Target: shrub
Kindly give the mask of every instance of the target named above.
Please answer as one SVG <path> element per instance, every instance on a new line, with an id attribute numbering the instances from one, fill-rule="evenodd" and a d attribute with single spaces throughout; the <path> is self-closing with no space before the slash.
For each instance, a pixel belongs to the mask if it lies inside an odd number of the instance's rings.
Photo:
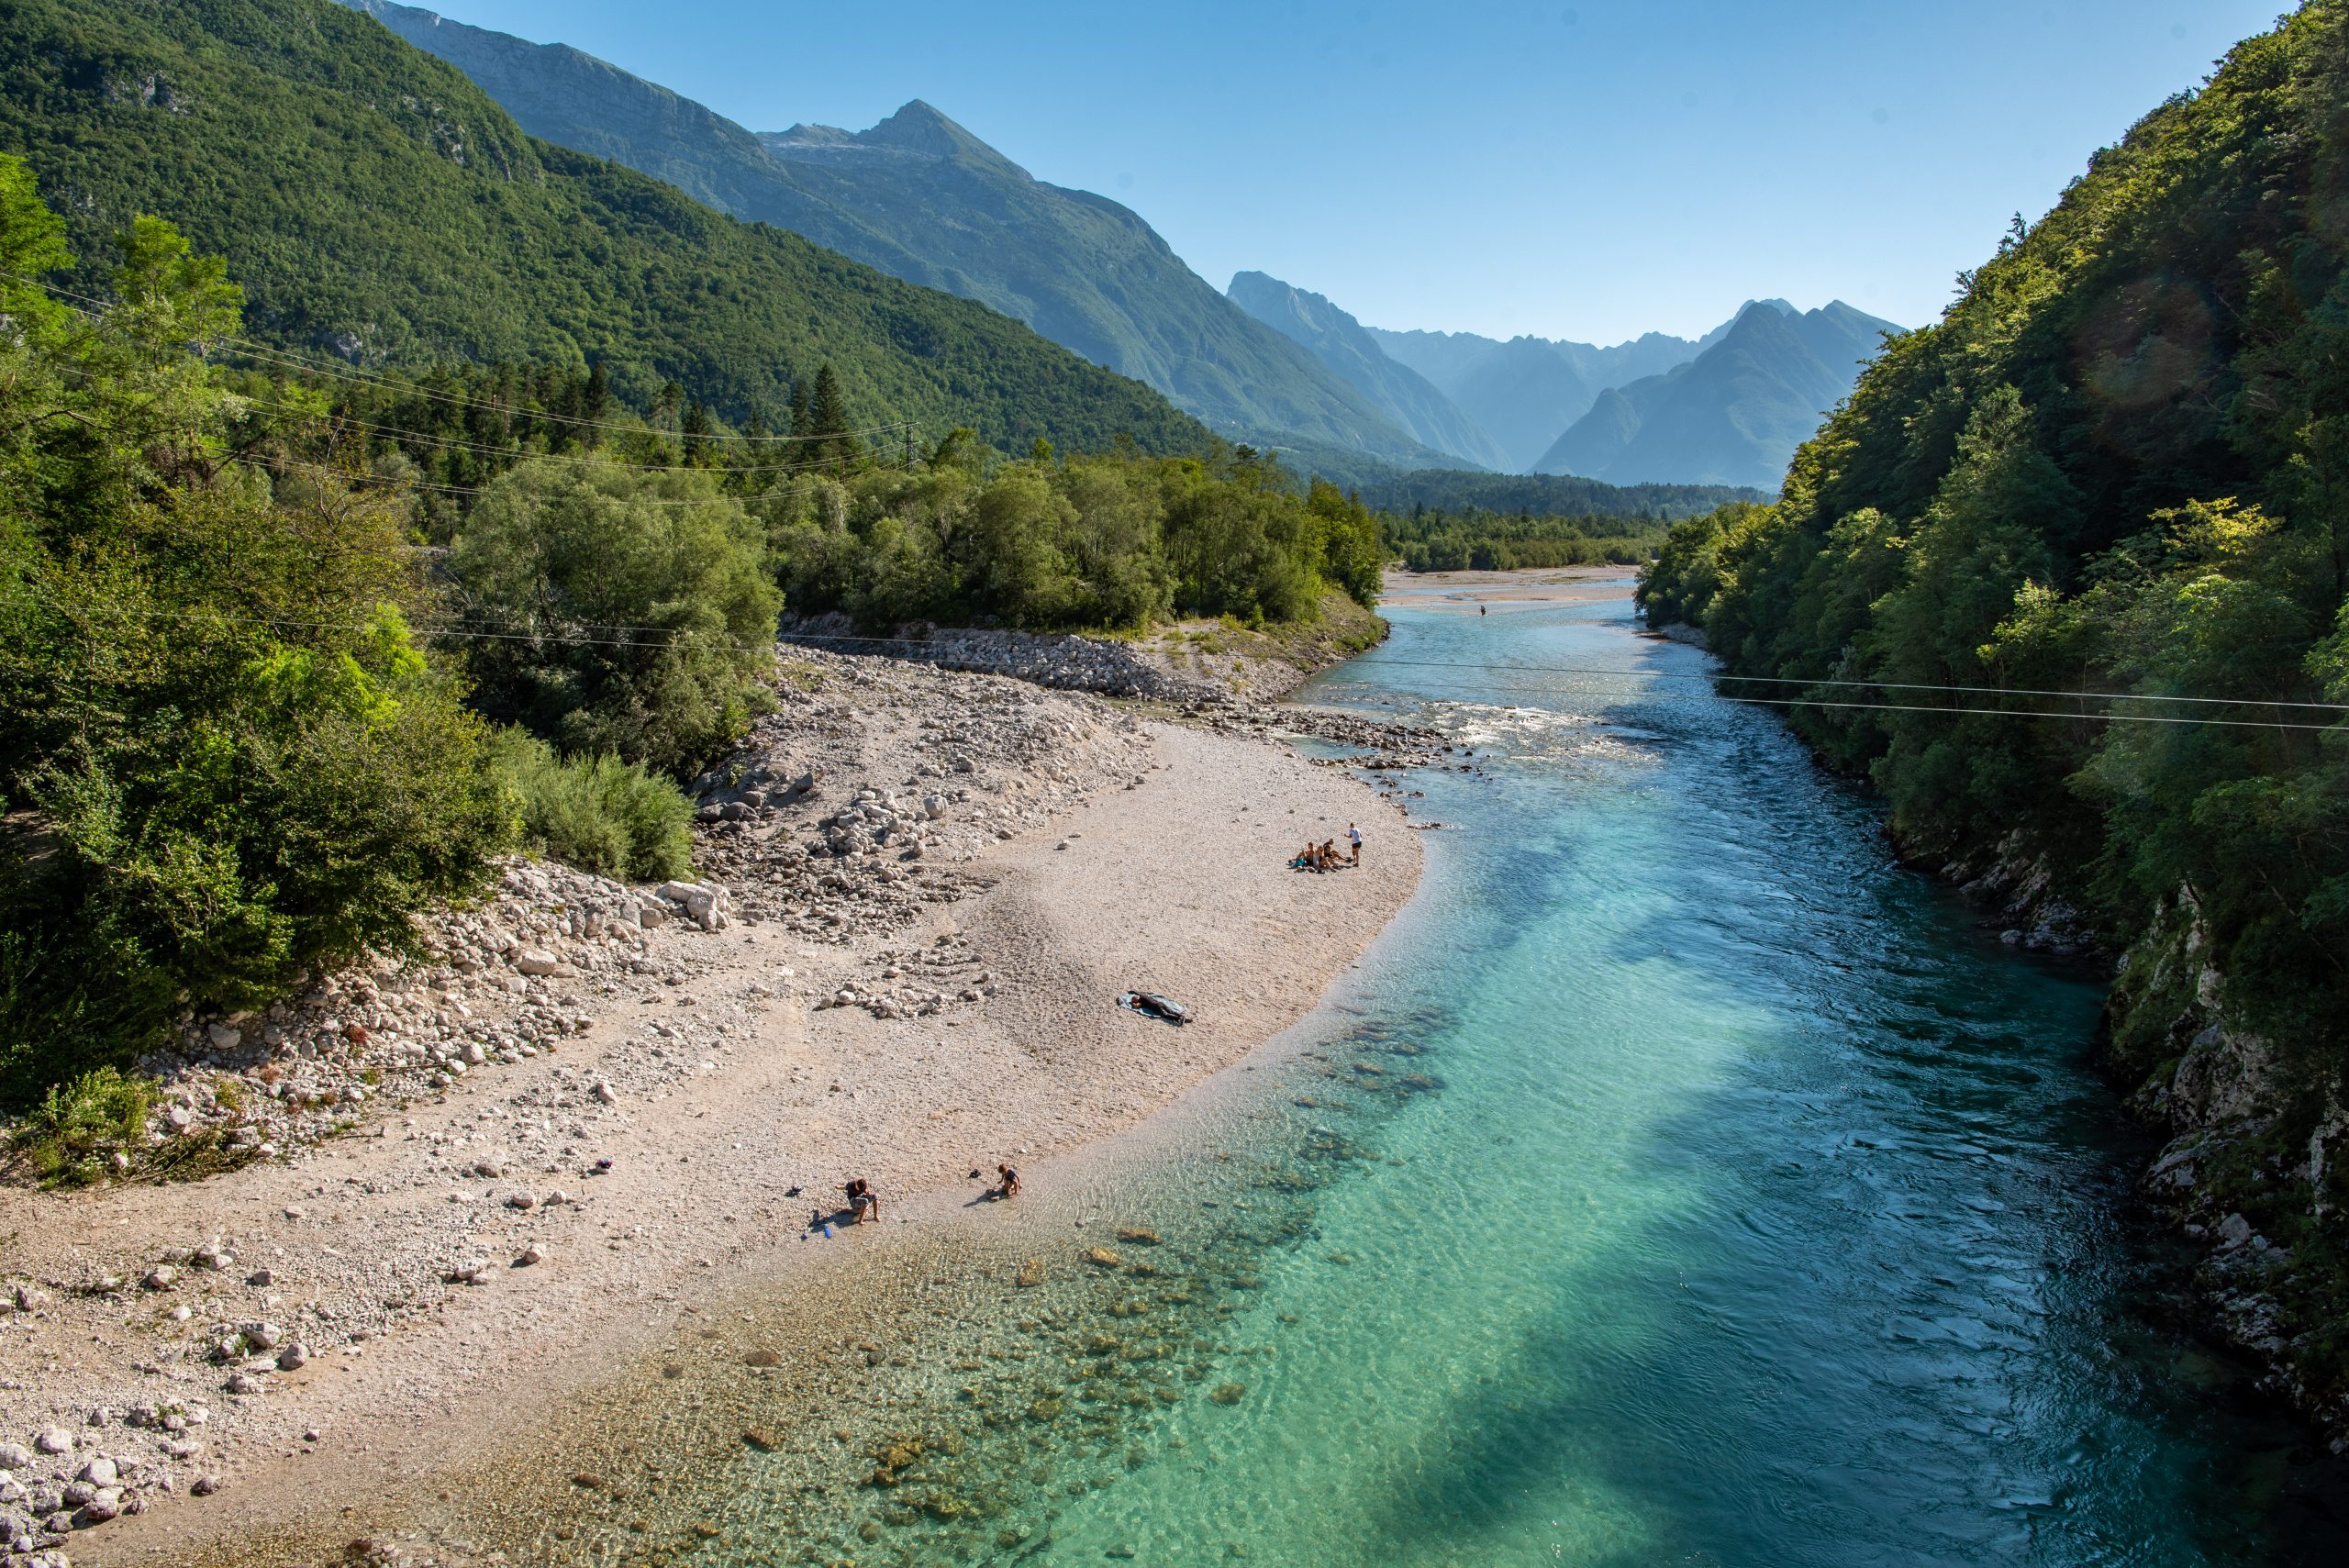
<path id="1" fill-rule="evenodd" d="M 68 1083 L 51 1086 L 39 1104 L 17 1125 L 14 1138 L 34 1177 L 46 1185 L 86 1185 L 105 1174 L 113 1153 L 133 1151 L 142 1140 L 152 1090 L 149 1082 L 106 1066 L 89 1071 Z"/>
<path id="2" fill-rule="evenodd" d="M 544 743 L 522 731 L 503 730 L 495 746 L 496 763 L 511 784 L 519 803 L 523 843 L 532 851 L 594 873 L 640 881 L 667 880 L 690 874 L 692 803 L 673 782 L 608 754 L 565 761 Z"/>
<path id="3" fill-rule="evenodd" d="M 706 473 L 636 472 L 613 462 L 542 460 L 518 466 L 487 488 L 452 547 L 450 565 L 462 589 L 467 620 L 480 633 L 470 656 L 477 705 L 498 720 L 520 724 L 569 754 L 611 753 L 683 777 L 714 758 L 773 699 L 762 683 L 772 668 L 774 623 L 783 599 L 766 573 L 763 529 Z"/>

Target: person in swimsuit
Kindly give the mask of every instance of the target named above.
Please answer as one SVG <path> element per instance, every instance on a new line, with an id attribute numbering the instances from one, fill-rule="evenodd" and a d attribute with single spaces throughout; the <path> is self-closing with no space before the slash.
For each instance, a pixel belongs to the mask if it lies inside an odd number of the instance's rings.
<path id="1" fill-rule="evenodd" d="M 880 1215 L 880 1200 L 865 1178 L 852 1178 L 841 1189 L 846 1196 L 852 1212 L 852 1223 L 862 1224 L 868 1218 L 877 1220 Z"/>
<path id="2" fill-rule="evenodd" d="M 999 1163 L 997 1168 L 1000 1181 L 996 1193 L 998 1198 L 1007 1199 L 1017 1196 L 1020 1189 L 1020 1178 L 1017 1170 L 1004 1163 Z"/>

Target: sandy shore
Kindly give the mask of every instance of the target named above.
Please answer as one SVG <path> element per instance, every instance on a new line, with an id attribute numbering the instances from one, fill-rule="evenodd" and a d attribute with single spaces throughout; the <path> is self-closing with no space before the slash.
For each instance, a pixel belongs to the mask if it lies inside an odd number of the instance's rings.
<path id="1" fill-rule="evenodd" d="M 985 1221 L 967 1173 L 1005 1158 L 1033 1163 L 1131 1125 L 1298 1020 L 1412 893 L 1421 855 L 1397 806 L 1277 742 L 1121 717 L 1115 762 L 1085 771 L 1047 757 L 952 868 L 959 891 L 841 940 L 777 917 L 673 937 L 672 985 L 607 986 L 586 1037 L 370 1117 L 312 1151 L 187 1184 L 6 1195 L 6 1273 L 40 1287 L 35 1307 L 6 1318 L 0 1441 L 69 1436 L 73 1452 L 37 1460 L 52 1476 L 97 1456 L 144 1480 L 143 1512 L 73 1534 L 77 1562 L 181 1561 L 305 1521 L 373 1516 L 424 1477 L 463 1471 L 541 1427 L 562 1401 L 657 1351 L 680 1321 L 757 1281 L 768 1299 L 804 1276 L 807 1312 L 762 1328 L 769 1343 L 838 1333 L 822 1306 L 855 1251 L 914 1260 Z M 909 732 L 953 723 L 951 697 L 895 666 L 886 702 L 842 705 L 834 751 L 894 774 Z M 823 1003 L 936 949 L 988 984 L 964 1006 L 913 1018 Z M 235 1396 L 208 1341 L 223 1324 L 273 1319 L 308 1342 L 313 1359 Z M 804 1241 L 811 1207 L 850 1173 L 868 1176 L 889 1199 L 881 1231 Z M 1362 869 L 1325 877 L 1292 873 L 1285 862 L 1306 838 L 1341 837 L 1352 819 L 1370 841 Z M 498 1151 L 541 1186 L 561 1181 L 573 1201 L 506 1207 L 511 1180 L 483 1180 L 464 1163 L 472 1150 Z M 157 1291 L 115 1284 L 207 1241 L 235 1254 L 233 1265 Z M 1076 735 L 1108 728 L 1092 698 L 1028 694 L 1021 711 Z M 1192 1003 L 1200 1020 L 1181 1030 L 1112 1007 L 1112 996 L 1140 984 Z M 415 1284 L 415 1262 L 471 1251 L 495 1261 L 484 1284 Z M 202 1421 L 128 1426 L 124 1412 L 203 1411 Z M 576 1093 L 588 1079 L 629 1086 L 604 1106 Z"/>

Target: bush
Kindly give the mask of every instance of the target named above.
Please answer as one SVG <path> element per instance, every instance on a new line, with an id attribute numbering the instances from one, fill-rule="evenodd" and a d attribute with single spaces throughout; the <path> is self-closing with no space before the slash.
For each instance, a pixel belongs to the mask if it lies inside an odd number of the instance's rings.
<path id="1" fill-rule="evenodd" d="M 123 1074 L 112 1067 L 99 1067 L 66 1084 L 51 1086 L 44 1097 L 16 1127 L 15 1140 L 32 1174 L 44 1185 L 84 1185 L 106 1174 L 113 1153 L 134 1151 L 142 1141 L 152 1086 L 146 1080 Z"/>
<path id="2" fill-rule="evenodd" d="M 414 643 L 408 616 L 432 604 L 400 503 L 295 473 L 272 475 L 217 458 L 249 409 L 229 406 L 189 348 L 237 329 L 238 297 L 217 261 L 194 256 L 169 226 L 140 217 L 120 237 L 116 307 L 93 320 L 58 311 L 16 277 L 56 267 L 63 253 L 20 165 L 0 156 L 0 789 L 12 811 L 0 827 L 0 1106 L 40 1106 L 48 1087 L 124 1063 L 164 1040 L 180 1011 L 238 1010 L 274 998 L 300 972 L 408 939 L 410 915 L 430 900 L 475 891 L 510 837 L 506 795 L 485 766 L 486 725 L 464 709 L 457 684 Z"/>
<path id="3" fill-rule="evenodd" d="M 520 806 L 523 844 L 532 851 L 597 874 L 639 881 L 668 880 L 690 874 L 692 803 L 673 782 L 608 754 L 565 761 L 544 743 L 523 732 L 510 729 L 501 732 L 495 749 L 497 765 L 510 783 Z"/>
<path id="4" fill-rule="evenodd" d="M 539 461 L 518 466 L 487 488 L 454 544 L 449 563 L 463 591 L 467 622 L 480 635 L 470 656 L 477 705 L 499 721 L 520 724 L 571 755 L 610 753 L 680 777 L 693 773 L 737 739 L 772 699 L 762 681 L 770 673 L 780 595 L 766 574 L 763 529 L 706 473 L 636 472 L 609 462 Z"/>

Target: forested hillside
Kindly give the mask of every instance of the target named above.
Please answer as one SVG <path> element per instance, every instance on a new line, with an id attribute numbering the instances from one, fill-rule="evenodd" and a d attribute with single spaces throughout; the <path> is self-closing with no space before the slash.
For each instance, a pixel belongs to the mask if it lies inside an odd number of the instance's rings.
<path id="1" fill-rule="evenodd" d="M 1190 270 L 1137 213 L 1099 195 L 1043 183 L 930 106 L 917 99 L 863 132 L 813 125 L 758 134 L 659 85 L 560 43 L 542 45 L 384 0 L 347 0 L 403 38 L 460 69 L 536 136 L 651 174 L 729 214 L 774 224 L 908 282 L 981 301 L 1094 362 L 1152 385 L 1233 440 L 1325 445 L 1408 464 L 1437 461 L 1379 407 L 1297 345 L 1250 317 Z"/>
<path id="2" fill-rule="evenodd" d="M 362 365 L 419 364 L 443 358 L 607 368 L 619 400 L 647 409 L 670 381 L 729 417 L 776 417 L 822 362 L 834 365 L 844 398 L 863 421 L 917 420 L 932 438 L 968 424 L 991 443 L 1022 452 L 1040 436 L 1067 447 L 1101 450 L 1124 434 L 1149 450 L 1195 450 L 1207 433 L 1145 386 L 1085 362 L 985 306 L 917 288 L 778 230 L 726 217 L 632 171 L 534 140 L 464 75 L 328 0 L 0 0 L 0 148 L 26 157 L 49 201 L 66 217 L 78 263 L 68 282 L 102 294 L 113 235 L 139 213 L 171 218 L 201 250 L 224 255 L 249 294 L 244 330 L 271 343 L 326 350 Z"/>
<path id="3" fill-rule="evenodd" d="M 1581 516 L 1675 521 L 1731 504 L 1765 499 L 1761 491 L 1728 485 L 1655 484 L 1622 486 L 1573 475 L 1496 474 L 1468 471 L 1427 470 L 1368 479 L 1360 489 L 1364 501 L 1375 510 L 1397 513 L 1428 510 L 1440 512 Z"/>
<path id="4" fill-rule="evenodd" d="M 2112 995 L 2112 1055 L 2146 1106 L 2181 1133 L 2154 1188 L 2219 1242 L 2204 1269 L 2239 1307 L 2229 1318 L 2245 1341 L 2291 1362 L 2301 1394 L 2336 1420 L 2349 1411 L 2349 1261 L 2341 1217 L 2349 1196 L 2349 256 L 2341 191 L 2349 155 L 2349 5 L 2319 0 L 2232 52 L 2204 91 L 2163 105 L 2093 161 L 2043 221 L 2007 238 L 1938 324 L 1896 340 L 1790 468 L 1779 505 L 1713 515 L 1679 527 L 1642 591 L 1653 622 L 1698 621 L 1743 692 L 1878 706 L 1794 708 L 1792 721 L 1832 764 L 1868 773 L 1888 798 L 1896 835 L 1914 853 L 2039 898 L 2016 923 L 2060 935 L 2065 904 L 2124 954 Z"/>

